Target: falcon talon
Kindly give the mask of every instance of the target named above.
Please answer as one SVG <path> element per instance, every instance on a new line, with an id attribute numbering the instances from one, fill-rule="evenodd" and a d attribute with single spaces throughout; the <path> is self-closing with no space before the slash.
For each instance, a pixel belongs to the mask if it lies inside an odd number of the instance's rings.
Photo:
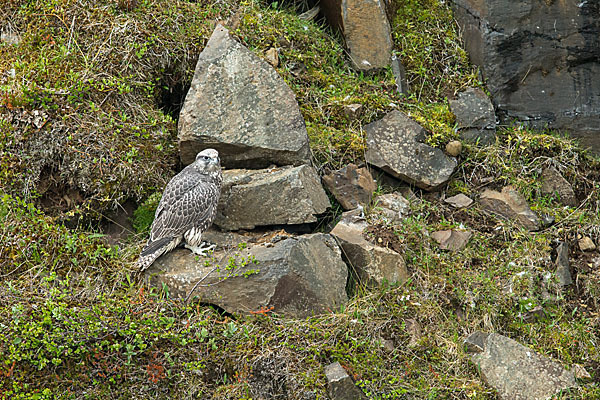
<path id="1" fill-rule="evenodd" d="M 172 250 L 185 240 L 185 247 L 190 249 L 195 254 L 206 256 L 215 246 L 202 246 L 207 244 L 201 240 L 202 234 L 210 227 L 216 216 L 217 207 L 223 179 L 218 151 L 212 149 L 206 149 L 197 154 L 195 161 L 185 168 L 168 182 L 156 211 L 154 220 L 152 224 L 149 241 L 142 251 L 137 262 L 138 271 L 144 271 L 160 256 Z"/>

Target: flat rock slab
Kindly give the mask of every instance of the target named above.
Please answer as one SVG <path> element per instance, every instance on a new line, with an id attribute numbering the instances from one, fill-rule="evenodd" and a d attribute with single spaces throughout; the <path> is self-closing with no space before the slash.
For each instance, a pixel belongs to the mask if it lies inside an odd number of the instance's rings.
<path id="1" fill-rule="evenodd" d="M 497 391 L 500 399 L 505 400 L 545 400 L 550 398 L 559 391 L 577 386 L 573 373 L 564 369 L 559 363 L 541 355 L 513 340 L 499 334 L 476 332 L 465 341 L 468 353 L 474 353 L 471 357 L 472 362 L 478 366 L 486 383 Z"/>
<path id="2" fill-rule="evenodd" d="M 526 229 L 532 231 L 540 230 L 541 223 L 538 217 L 530 208 L 524 197 L 512 186 L 506 186 L 499 192 L 492 190 L 486 190 L 481 194 L 480 201 L 484 209 L 503 218 L 517 222 Z"/>
<path id="3" fill-rule="evenodd" d="M 327 175 L 323 176 L 322 180 L 325 187 L 330 191 L 345 210 L 351 210 L 360 206 L 367 207 L 370 203 L 374 192 L 377 188 L 376 184 L 367 168 L 358 168 L 355 164 L 350 164 L 342 168 Z"/>
<path id="4" fill-rule="evenodd" d="M 495 141 L 496 118 L 493 105 L 487 95 L 481 89 L 475 88 L 470 88 L 458 94 L 458 99 L 448 101 L 452 112 L 456 117 L 460 136 L 467 141 L 484 145 L 489 145 Z"/>
<path id="5" fill-rule="evenodd" d="M 287 167 L 258 170 L 226 170 L 223 174 L 224 179 L 215 225 L 225 230 L 253 229 L 258 226 L 299 224 L 317 222 L 317 215 L 324 213 L 330 206 L 329 200 L 313 167 L 303 165 L 296 167 Z"/>
<path id="6" fill-rule="evenodd" d="M 543 194 L 556 196 L 561 204 L 575 207 L 578 203 L 573 188 L 565 178 L 553 167 L 551 166 L 544 169 L 541 176 L 542 182 L 541 191 Z"/>
<path id="7" fill-rule="evenodd" d="M 455 251 L 459 251 L 463 249 L 467 244 L 472 235 L 470 232 L 453 230 L 446 230 L 442 231 L 437 231 L 432 233 L 432 237 L 439 245 L 440 249 L 445 250 Z"/>
<path id="8" fill-rule="evenodd" d="M 170 295 L 182 298 L 198 296 L 199 301 L 219 306 L 228 312 L 246 314 L 263 309 L 267 309 L 293 317 L 304 317 L 337 309 L 347 301 L 345 287 L 348 273 L 346 264 L 342 261 L 341 252 L 334 238 L 326 234 L 311 234 L 270 242 L 251 244 L 244 250 L 227 250 L 218 245 L 214 258 L 196 256 L 187 249 L 177 249 L 160 257 L 145 274 L 153 286 L 161 287 L 165 284 L 169 289 Z M 239 267 L 230 272 L 226 267 L 231 256 Z M 250 262 L 242 266 L 252 255 L 257 263 Z M 214 269 L 217 264 L 222 266 L 218 269 Z"/>
<path id="9" fill-rule="evenodd" d="M 457 208 L 464 208 L 470 206 L 473 202 L 473 200 L 467 196 L 461 193 L 454 196 L 449 197 L 444 200 L 447 203 Z"/>
<path id="10" fill-rule="evenodd" d="M 199 58 L 191 85 L 180 114 L 178 127 L 180 155 L 184 164 L 192 163 L 198 151 L 208 147 L 218 149 L 223 166 L 229 168 L 264 168 L 272 164 L 281 165 L 297 165 L 310 163 L 307 131 L 294 94 L 272 67 L 230 36 L 229 31 L 219 24 Z"/>
<path id="11" fill-rule="evenodd" d="M 329 365 L 324 369 L 328 384 L 328 391 L 330 399 L 335 400 L 355 400 L 366 399 L 366 397 L 362 391 L 356 386 L 352 379 L 338 361 Z"/>
<path id="12" fill-rule="evenodd" d="M 367 144 L 366 161 L 397 178 L 426 190 L 433 190 L 448 181 L 457 166 L 456 159 L 445 155 L 442 150 L 430 146 L 424 143 L 426 138 L 424 128 L 400 111 L 394 110 L 381 119 L 365 126 L 367 137 Z"/>
<path id="13" fill-rule="evenodd" d="M 353 67 L 358 70 L 372 70 L 386 67 L 390 62 L 393 45 L 390 25 L 386 14 L 385 5 L 382 0 L 324 0 L 319 3 L 321 8 L 331 25 L 343 33 Z"/>
<path id="14" fill-rule="evenodd" d="M 354 269 L 360 282 L 372 287 L 376 287 L 385 282 L 392 284 L 405 282 L 408 277 L 408 272 L 403 257 L 393 250 L 375 245 L 364 239 L 363 232 L 368 225 L 364 219 L 350 212 L 345 214 L 331 232 L 331 235 L 336 238 L 342 250 L 343 259 Z"/>

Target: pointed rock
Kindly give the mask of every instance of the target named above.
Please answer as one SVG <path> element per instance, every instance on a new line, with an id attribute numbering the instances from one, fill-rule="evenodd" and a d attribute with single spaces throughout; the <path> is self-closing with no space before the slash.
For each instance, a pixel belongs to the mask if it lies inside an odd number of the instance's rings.
<path id="1" fill-rule="evenodd" d="M 313 223 L 317 221 L 316 215 L 324 213 L 330 206 L 329 200 L 313 167 L 303 165 L 298 167 L 287 167 L 258 170 L 225 170 L 223 174 L 224 179 L 215 224 L 225 230 L 253 229 L 258 226 Z"/>
<path id="2" fill-rule="evenodd" d="M 559 363 L 541 355 L 513 340 L 498 334 L 477 332 L 466 339 L 467 351 L 473 354 L 470 359 L 480 370 L 486 383 L 497 390 L 499 398 L 503 400 L 543 400 L 550 398 L 559 391 L 577 386 L 573 373 L 564 369 Z"/>
<path id="3" fill-rule="evenodd" d="M 499 192 L 487 189 L 481 194 L 480 201 L 484 209 L 503 218 L 516 221 L 526 229 L 533 231 L 539 230 L 541 225 L 539 218 L 530 208 L 525 199 L 513 186 L 506 186 Z"/>
<path id="4" fill-rule="evenodd" d="M 248 244 L 248 248 L 237 251 L 226 251 L 226 243 L 217 243 L 217 251 L 213 258 L 197 256 L 186 249 L 177 249 L 160 257 L 146 272 L 146 276 L 152 285 L 158 287 L 167 286 L 171 296 L 183 298 L 197 296 L 202 302 L 216 305 L 231 313 L 249 314 L 254 311 L 267 309 L 293 317 L 303 318 L 311 315 L 336 310 L 348 300 L 345 290 L 347 275 L 347 266 L 342 260 L 340 250 L 334 239 L 329 235 L 320 233 L 289 238 L 266 243 Z M 234 258 L 236 268 L 232 271 L 229 265 L 230 258 Z M 214 269 L 220 263 L 220 268 Z"/>
<path id="5" fill-rule="evenodd" d="M 578 203 L 572 187 L 569 183 L 553 166 L 543 169 L 541 178 L 542 180 L 541 193 L 558 197 L 561 204 L 575 207 Z"/>
<path id="6" fill-rule="evenodd" d="M 331 235 L 335 237 L 340 245 L 343 257 L 353 269 L 361 282 L 373 287 L 377 287 L 386 281 L 391 284 L 404 282 L 408 277 L 408 273 L 402 256 L 393 250 L 383 247 L 377 246 L 364 239 L 363 232 L 368 225 L 364 219 L 350 212 L 344 214 L 342 219 L 331 232 Z"/>
<path id="7" fill-rule="evenodd" d="M 424 143 L 425 139 L 425 129 L 400 111 L 394 110 L 388 114 L 382 119 L 365 126 L 367 137 L 367 148 L 366 158 L 367 162 L 400 179 L 426 190 L 432 190 L 447 182 L 457 166 L 457 159 L 446 156 L 440 149 L 434 148 Z"/>
<path id="8" fill-rule="evenodd" d="M 467 196 L 461 193 L 460 194 L 447 198 L 444 201 L 449 204 L 457 208 L 464 208 L 470 206 L 473 202 L 473 200 Z"/>
<path id="9" fill-rule="evenodd" d="M 579 247 L 582 251 L 586 252 L 587 251 L 594 251 L 596 248 L 596 246 L 590 237 L 586 236 L 583 236 L 578 242 Z"/>
<path id="10" fill-rule="evenodd" d="M 339 170 L 333 172 L 327 175 L 323 176 L 322 180 L 326 188 L 330 191 L 345 210 L 350 210 L 358 207 L 359 205 L 365 207 L 369 205 L 371 201 L 373 193 L 377 188 L 376 184 L 367 168 L 358 168 L 355 164 L 350 164 Z"/>
<path id="11" fill-rule="evenodd" d="M 325 368 L 325 374 L 327 379 L 329 396 L 331 400 L 357 400 L 366 399 L 366 397 L 362 391 L 358 388 L 339 362 L 336 362 L 329 365 Z"/>
<path id="12" fill-rule="evenodd" d="M 192 83 L 179 117 L 179 145 L 182 162 L 187 165 L 193 161 L 198 151 L 211 146 L 219 151 L 223 165 L 228 168 L 263 168 L 272 164 L 283 165 L 297 165 L 309 163 L 309 146 L 306 128 L 294 94 L 273 68 L 231 37 L 226 28 L 218 25 L 199 58 Z"/>
<path id="13" fill-rule="evenodd" d="M 560 286 L 565 286 L 569 285 L 573 283 L 570 271 L 570 267 L 568 253 L 569 249 L 567 244 L 561 241 L 557 249 L 557 255 L 555 260 L 556 270 L 556 274 L 559 280 Z"/>

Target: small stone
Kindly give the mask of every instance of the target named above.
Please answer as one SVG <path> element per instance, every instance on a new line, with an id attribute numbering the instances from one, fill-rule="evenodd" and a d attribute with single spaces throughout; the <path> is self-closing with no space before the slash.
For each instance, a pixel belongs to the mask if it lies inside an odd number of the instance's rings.
<path id="1" fill-rule="evenodd" d="M 336 362 L 329 365 L 324 369 L 328 384 L 328 392 L 331 400 L 357 400 L 366 398 L 363 392 L 358 388 L 339 362 Z"/>
<path id="2" fill-rule="evenodd" d="M 543 169 L 541 177 L 542 182 L 541 191 L 543 194 L 555 196 L 557 197 L 561 204 L 569 206 L 577 206 L 577 200 L 572 187 L 566 179 L 553 167 Z"/>
<path id="3" fill-rule="evenodd" d="M 489 98 L 481 89 L 475 88 L 470 88 L 458 94 L 458 99 L 449 101 L 451 111 L 455 114 L 460 135 L 463 140 L 481 145 L 487 145 L 492 144 L 495 140 L 495 115 L 494 108 Z"/>
<path id="4" fill-rule="evenodd" d="M 324 176 L 322 179 L 324 186 L 330 191 L 345 210 L 349 210 L 354 209 L 360 206 L 366 207 L 370 204 L 373 193 L 377 188 L 376 184 L 367 168 L 358 168 L 355 164 L 350 164 L 341 169 Z"/>
<path id="5" fill-rule="evenodd" d="M 399 95 L 409 96 L 409 88 L 404 65 L 401 62 L 399 58 L 394 54 L 391 59 L 391 65 L 393 74 L 395 78 L 396 85 Z"/>
<path id="6" fill-rule="evenodd" d="M 381 209 L 382 214 L 392 223 L 398 223 L 407 217 L 411 213 L 410 202 L 398 192 L 381 195 L 376 198 L 376 206 Z"/>
<path id="7" fill-rule="evenodd" d="M 278 52 L 276 48 L 271 48 L 266 51 L 265 55 L 265 59 L 266 59 L 268 63 L 274 67 L 278 67 L 279 63 L 279 57 Z"/>
<path id="8" fill-rule="evenodd" d="M 464 208 L 470 206 L 473 202 L 473 200 L 467 196 L 461 193 L 460 194 L 447 198 L 444 201 L 449 204 L 457 208 Z"/>
<path id="9" fill-rule="evenodd" d="M 586 380 L 591 380 L 592 378 L 591 376 L 583 366 L 578 364 L 574 364 L 572 367 L 572 371 L 577 379 Z"/>
<path id="10" fill-rule="evenodd" d="M 344 113 L 346 117 L 350 120 L 353 120 L 359 118 L 362 113 L 363 109 L 363 105 L 361 104 L 352 104 L 348 105 L 344 105 Z"/>
<path id="11" fill-rule="evenodd" d="M 457 157 L 461 153 L 462 149 L 462 143 L 459 141 L 454 140 L 456 141 L 450 141 L 446 146 L 446 153 L 451 156 L 453 157 Z"/>
<path id="12" fill-rule="evenodd" d="M 443 231 L 439 231 L 433 232 L 431 236 L 435 241 L 439 243 L 439 247 L 443 250 L 460 251 L 465 247 L 469 240 L 472 235 L 470 232 L 459 231 L 453 230 L 445 230 Z"/>
<path id="13" fill-rule="evenodd" d="M 1 33 L 0 31 L 0 42 L 2 42 L 6 43 L 10 45 L 19 45 L 21 42 L 21 36 L 15 33 L 2 31 Z"/>
<path id="14" fill-rule="evenodd" d="M 586 252 L 587 251 L 594 251 L 596 248 L 596 246 L 590 237 L 586 236 L 580 239 L 578 243 L 581 250 L 582 251 Z"/>
<path id="15" fill-rule="evenodd" d="M 410 340 L 408 344 L 409 347 L 413 347 L 417 345 L 422 336 L 422 330 L 421 326 L 417 320 L 413 319 L 408 319 L 405 321 L 406 331 L 410 336 Z"/>

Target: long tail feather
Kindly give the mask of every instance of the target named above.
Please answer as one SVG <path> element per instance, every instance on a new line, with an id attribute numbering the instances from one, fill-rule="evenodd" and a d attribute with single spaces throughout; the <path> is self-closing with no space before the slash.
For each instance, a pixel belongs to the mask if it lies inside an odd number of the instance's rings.
<path id="1" fill-rule="evenodd" d="M 145 270 L 151 266 L 157 258 L 170 251 L 174 248 L 181 242 L 181 238 L 165 237 L 147 244 L 142 251 L 136 264 L 137 269 L 141 272 Z"/>

